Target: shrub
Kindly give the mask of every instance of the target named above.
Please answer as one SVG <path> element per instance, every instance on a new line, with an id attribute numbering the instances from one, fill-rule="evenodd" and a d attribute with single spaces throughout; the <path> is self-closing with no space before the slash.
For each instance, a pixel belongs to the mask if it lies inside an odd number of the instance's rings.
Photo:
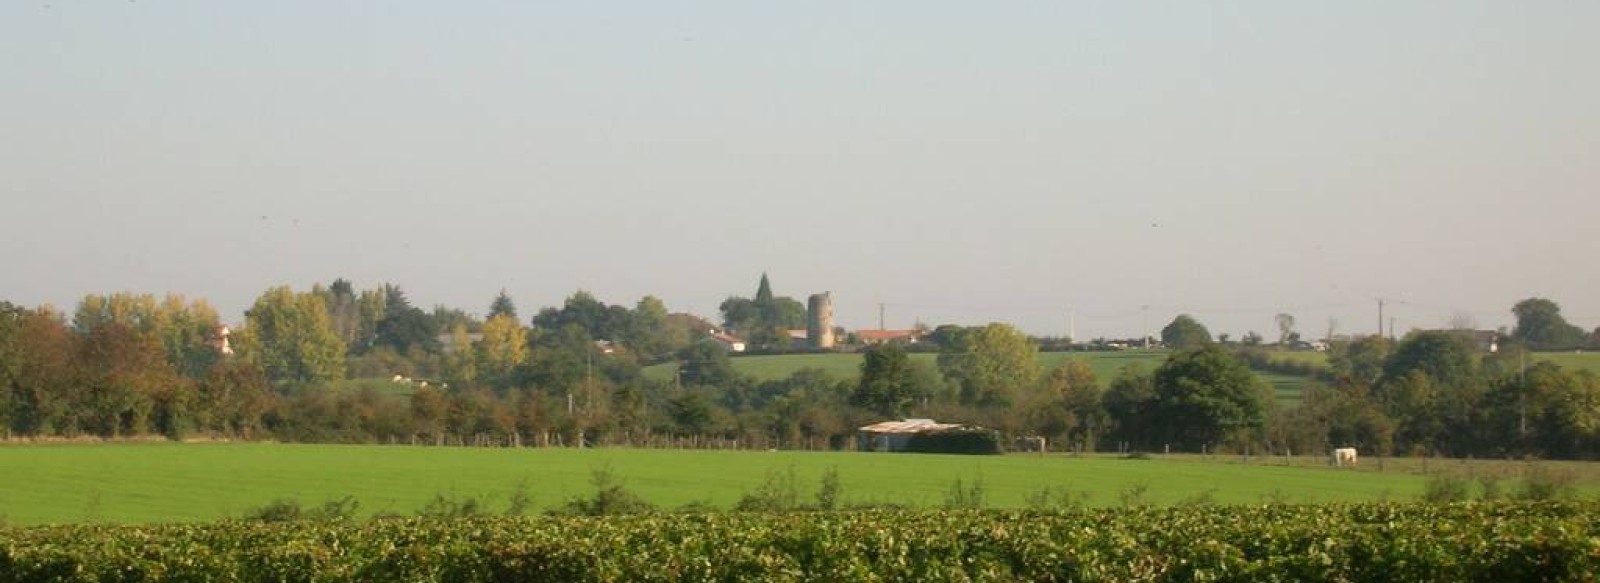
<path id="1" fill-rule="evenodd" d="M 823 474 L 819 489 L 816 495 L 816 504 L 818 509 L 825 510 L 834 510 L 839 507 L 842 497 L 842 488 L 836 467 L 830 467 Z"/>
<path id="2" fill-rule="evenodd" d="M 486 508 L 478 499 L 468 496 L 460 496 L 453 494 L 436 493 L 435 497 L 417 511 L 418 516 L 429 519 L 449 520 L 479 516 L 485 513 Z"/>
<path id="3" fill-rule="evenodd" d="M 595 488 L 594 496 L 586 499 L 580 498 L 570 500 L 561 507 L 550 511 L 554 515 L 572 515 L 595 516 L 634 514 L 653 512 L 656 508 L 637 494 L 626 488 L 621 479 L 608 466 L 591 470 L 591 482 Z"/>
<path id="4" fill-rule="evenodd" d="M 1470 483 L 1466 478 L 1450 474 L 1436 474 L 1428 480 L 1423 497 L 1424 501 L 1430 503 L 1440 503 L 1461 502 L 1469 499 L 1471 490 Z"/>
<path id="5" fill-rule="evenodd" d="M 958 478 L 953 482 L 944 499 L 944 507 L 948 508 L 971 509 L 978 509 L 983 507 L 985 503 L 984 499 L 985 491 L 981 475 L 969 485 L 964 485 L 962 480 Z"/>
<path id="6" fill-rule="evenodd" d="M 1539 464 L 1530 464 L 1524 474 L 1524 478 L 1521 488 L 1516 497 L 1522 500 L 1558 500 L 1570 498 L 1574 492 L 1574 476 L 1569 472 L 1558 471 Z"/>
<path id="7" fill-rule="evenodd" d="M 1002 450 L 997 432 L 991 430 L 975 428 L 965 428 L 915 434 L 910 437 L 904 451 L 916 453 L 929 453 L 995 455 L 1000 454 Z"/>
<path id="8" fill-rule="evenodd" d="M 763 511 L 767 512 L 793 510 L 799 506 L 799 492 L 794 468 L 792 466 L 785 472 L 769 470 L 764 480 L 755 490 L 746 493 L 733 505 L 736 511 Z"/>

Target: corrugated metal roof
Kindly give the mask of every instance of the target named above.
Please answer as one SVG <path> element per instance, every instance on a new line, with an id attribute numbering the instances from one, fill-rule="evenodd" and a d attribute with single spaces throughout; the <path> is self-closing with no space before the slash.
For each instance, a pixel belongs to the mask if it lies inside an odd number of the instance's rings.
<path id="1" fill-rule="evenodd" d="M 964 427 L 959 424 L 944 424 L 938 423 L 931 419 L 907 419 L 898 421 L 887 421 L 858 428 L 859 431 L 871 433 L 915 433 L 953 429 Z"/>

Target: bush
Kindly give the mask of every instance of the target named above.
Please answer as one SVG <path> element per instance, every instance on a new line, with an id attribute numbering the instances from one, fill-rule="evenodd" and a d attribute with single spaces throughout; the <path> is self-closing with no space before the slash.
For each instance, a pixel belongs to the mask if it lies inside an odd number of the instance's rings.
<path id="1" fill-rule="evenodd" d="M 595 493 L 591 498 L 570 500 L 562 507 L 549 511 L 553 515 L 605 516 L 610 515 L 642 514 L 655 511 L 655 507 L 640 496 L 625 487 L 621 479 L 608 466 L 591 471 L 591 482 L 595 488 Z"/>
<path id="2" fill-rule="evenodd" d="M 1428 480 L 1423 497 L 1424 501 L 1430 503 L 1440 503 L 1461 502 L 1470 499 L 1471 483 L 1466 478 L 1449 474 L 1436 474 Z"/>
<path id="3" fill-rule="evenodd" d="M 429 519 L 450 520 L 473 517 L 483 515 L 487 509 L 478 499 L 468 496 L 459 496 L 452 494 L 435 493 L 435 497 L 417 511 L 418 516 Z"/>
<path id="4" fill-rule="evenodd" d="M 239 522 L 132 526 L 76 525 L 0 529 L 0 581 L 730 581 L 926 581 L 1174 581 L 1207 580 L 1270 581 L 1587 581 L 1600 571 L 1593 535 L 1600 519 L 1600 501 L 1458 505 L 1374 504 L 1019 511 L 874 510 L 827 515 L 769 514 L 652 515 L 605 517 L 482 518 L 469 521 L 398 520 L 312 524 Z"/>
<path id="5" fill-rule="evenodd" d="M 981 475 L 969 485 L 964 485 L 962 480 L 958 478 L 954 481 L 945 496 L 944 507 L 955 509 L 979 509 L 984 507 L 985 501 L 985 491 Z"/>
<path id="6" fill-rule="evenodd" d="M 964 428 L 915 434 L 910 437 L 904 451 L 918 453 L 968 454 L 980 455 L 997 455 L 1002 451 L 998 433 L 991 430 L 976 428 Z"/>
<path id="7" fill-rule="evenodd" d="M 1574 493 L 1574 476 L 1569 472 L 1562 472 L 1537 464 L 1530 464 L 1524 475 L 1524 479 L 1520 490 L 1515 497 L 1521 500 L 1560 500 L 1570 498 Z"/>
<path id="8" fill-rule="evenodd" d="M 794 510 L 799 506 L 799 492 L 794 469 L 792 466 L 785 472 L 769 470 L 763 482 L 755 490 L 745 493 L 734 505 L 735 511 L 762 511 L 766 512 Z"/>

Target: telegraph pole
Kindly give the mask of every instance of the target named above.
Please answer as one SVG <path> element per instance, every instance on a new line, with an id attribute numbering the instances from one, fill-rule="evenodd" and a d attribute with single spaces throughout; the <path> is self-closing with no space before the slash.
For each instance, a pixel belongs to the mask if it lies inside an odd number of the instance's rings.
<path id="1" fill-rule="evenodd" d="M 1384 306 L 1384 301 L 1380 297 L 1377 301 L 1378 311 L 1378 329 L 1377 333 L 1380 338 L 1384 336 L 1384 316 L 1383 312 Z"/>
<path id="2" fill-rule="evenodd" d="M 880 302 L 879 306 L 879 330 L 885 330 L 885 304 Z"/>
<path id="3" fill-rule="evenodd" d="M 1068 313 L 1069 326 L 1068 335 L 1069 343 L 1075 343 L 1076 338 L 1075 329 L 1075 310 L 1069 308 Z"/>

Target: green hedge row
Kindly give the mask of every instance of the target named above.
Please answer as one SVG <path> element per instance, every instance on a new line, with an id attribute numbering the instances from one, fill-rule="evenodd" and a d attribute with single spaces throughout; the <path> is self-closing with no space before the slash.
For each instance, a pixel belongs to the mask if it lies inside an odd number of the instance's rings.
<path id="1" fill-rule="evenodd" d="M 770 514 L 662 514 L 597 518 L 394 519 L 360 523 L 231 523 L 147 526 L 81 525 L 0 529 L 0 581 L 1114 581 L 1532 581 L 1593 580 L 1600 571 L 1600 503 L 1572 503 L 1139 508 L 1060 511 L 888 511 Z"/>

